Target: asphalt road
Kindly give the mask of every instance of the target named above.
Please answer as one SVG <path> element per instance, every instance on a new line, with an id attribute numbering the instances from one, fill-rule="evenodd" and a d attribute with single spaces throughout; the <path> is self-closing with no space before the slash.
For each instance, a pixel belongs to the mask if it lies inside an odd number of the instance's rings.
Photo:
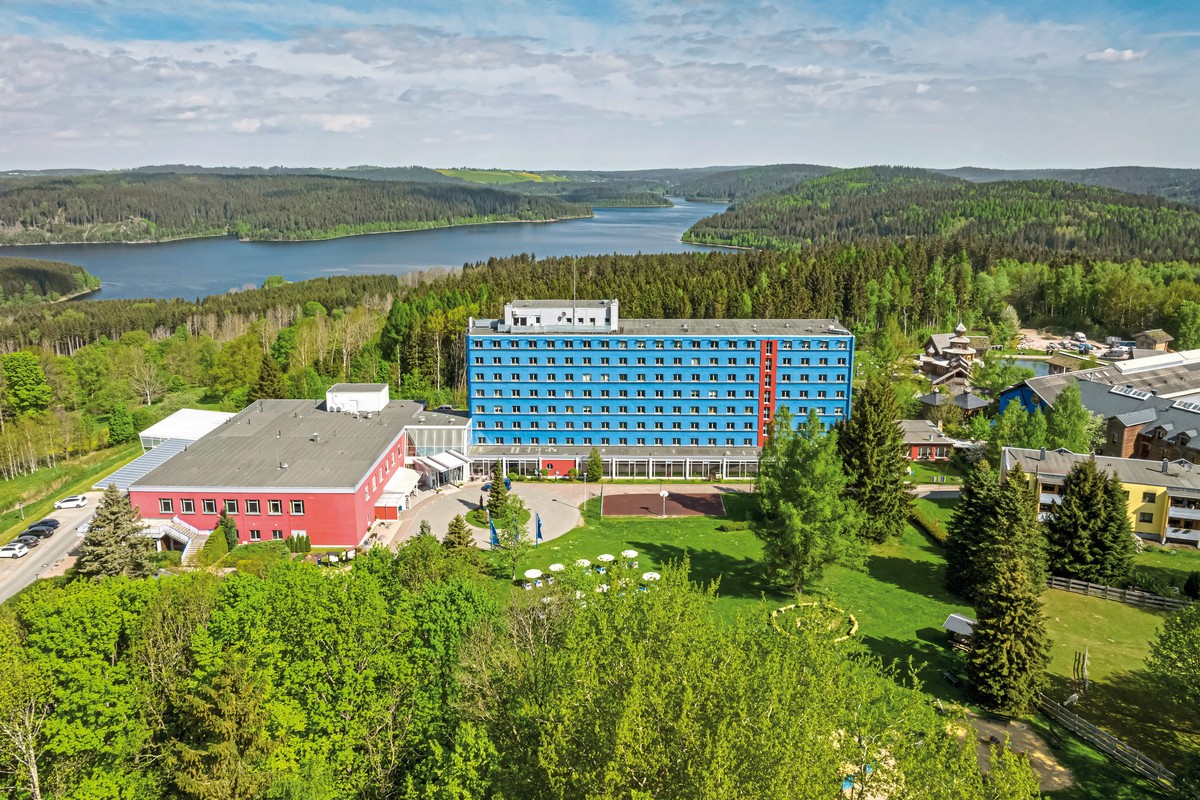
<path id="1" fill-rule="evenodd" d="M 87 492 L 88 504 L 82 508 L 54 510 L 49 516 L 60 521 L 60 527 L 52 537 L 45 539 L 36 547 L 30 549 L 26 556 L 19 559 L 0 559 L 0 602 L 5 601 L 32 583 L 78 547 L 84 535 L 76 529 L 92 517 L 102 492 Z M 31 524 L 41 519 L 29 517 L 26 522 Z"/>

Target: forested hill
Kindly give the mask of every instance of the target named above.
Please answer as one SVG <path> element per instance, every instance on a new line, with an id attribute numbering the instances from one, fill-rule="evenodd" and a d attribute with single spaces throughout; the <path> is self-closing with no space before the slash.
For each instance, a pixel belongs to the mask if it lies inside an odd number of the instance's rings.
<path id="1" fill-rule="evenodd" d="M 1086 169 L 1003 170 L 969 167 L 935 171 L 948 175 L 976 182 L 987 182 L 1021 180 L 1055 180 L 1110 188 L 1128 192 L 1156 195 L 1178 201 L 1200 206 L 1200 169 L 1183 169 L 1128 166 Z"/>
<path id="2" fill-rule="evenodd" d="M 837 171 L 805 182 L 791 192 L 766 195 L 739 202 L 725 212 L 697 222 L 685 235 L 685 241 L 747 247 L 778 248 L 924 237 L 952 238 L 966 246 L 986 244 L 1010 254 L 1038 256 L 1047 252 L 1073 252 L 1090 258 L 1200 261 L 1200 209 L 1157 197 L 1125 193 L 1110 189 L 1051 181 L 1021 181 L 975 183 L 925 170 L 891 167 L 871 167 Z"/>
<path id="3" fill-rule="evenodd" d="M 81 266 L 58 262 L 19 258 L 0 258 L 0 305 L 9 306 L 55 300 L 68 296 L 82 294 L 100 288 L 99 279 L 89 274 Z"/>
<path id="4" fill-rule="evenodd" d="M 809 179 L 826 175 L 834 171 L 834 167 L 806 164 L 778 164 L 729 170 L 687 180 L 672 187 L 671 191 L 689 200 L 735 202 L 755 195 L 788 190 Z"/>
<path id="5" fill-rule="evenodd" d="M 158 241 L 177 238 L 234 234 L 246 240 L 300 240 L 497 221 L 542 221 L 591 215 L 590 208 L 552 198 L 534 197 L 477 186 L 375 181 L 316 176 L 268 175 L 259 176 L 152 174 L 121 173 L 54 179 L 0 179 L 0 244 L 64 242 Z"/>

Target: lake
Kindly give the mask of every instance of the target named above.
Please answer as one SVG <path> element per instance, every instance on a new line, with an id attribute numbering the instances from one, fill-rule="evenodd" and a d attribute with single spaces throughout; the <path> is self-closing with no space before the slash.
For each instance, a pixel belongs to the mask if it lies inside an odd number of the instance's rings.
<path id="1" fill-rule="evenodd" d="M 102 290 L 88 299 L 199 297 L 260 285 L 272 274 L 294 281 L 339 274 L 407 273 L 434 267 L 460 267 L 464 264 L 523 253 L 535 253 L 538 257 L 625 253 L 689 252 L 718 249 L 681 243 L 680 237 L 697 220 L 724 210 L 723 204 L 693 203 L 674 198 L 675 208 L 596 208 L 594 218 L 550 223 L 505 223 L 353 237 L 315 242 L 242 242 L 226 237 L 153 244 L 113 244 L 0 247 L 0 254 L 77 263 L 102 280 Z"/>
<path id="2" fill-rule="evenodd" d="M 1033 370 L 1035 377 L 1040 376 L 1044 376 L 1049 374 L 1049 363 L 1047 359 L 1028 359 L 1016 358 L 1013 363 L 1017 366 L 1028 368 Z"/>

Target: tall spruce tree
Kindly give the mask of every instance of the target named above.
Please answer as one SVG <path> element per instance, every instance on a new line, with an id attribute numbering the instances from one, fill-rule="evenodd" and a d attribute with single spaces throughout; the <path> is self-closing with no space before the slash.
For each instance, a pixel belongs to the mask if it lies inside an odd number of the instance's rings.
<path id="1" fill-rule="evenodd" d="M 1041 587 L 1032 581 L 1023 556 L 1013 554 L 1011 558 L 997 564 L 998 572 L 983 589 L 977 605 L 977 617 L 967 669 L 972 695 L 982 704 L 997 711 L 1017 715 L 1026 713 L 1034 707 L 1037 693 L 1043 687 L 1045 668 L 1049 661 L 1049 644 L 1039 595 Z"/>
<path id="2" fill-rule="evenodd" d="M 764 447 L 756 489 L 764 522 L 755 532 L 764 542 L 764 563 L 771 577 L 798 593 L 821 576 L 825 567 L 833 563 L 861 566 L 864 550 L 859 534 L 861 512 L 856 502 L 846 494 L 847 480 L 837 449 L 837 431 L 824 432 L 814 412 L 800 430 L 793 429 L 790 415 L 785 408 L 781 410 L 771 427 L 767 443 Z"/>
<path id="3" fill-rule="evenodd" d="M 974 600 L 985 576 L 978 565 L 986 525 L 994 515 L 999 492 L 998 477 L 986 460 L 980 460 L 967 473 L 958 503 L 947 525 L 948 537 L 944 548 L 947 562 L 946 583 L 948 590 L 967 600 Z"/>
<path id="4" fill-rule="evenodd" d="M 1113 474 L 1106 483 L 1103 522 L 1098 531 L 1095 544 L 1096 566 L 1094 581 L 1105 585 L 1121 587 L 1127 583 L 1134 565 L 1135 541 L 1127 506 L 1127 500 L 1122 482 Z"/>
<path id="5" fill-rule="evenodd" d="M 97 578 L 124 575 L 131 577 L 144 577 L 152 572 L 153 542 L 141 533 L 144 529 L 138 510 L 133 507 L 126 495 L 111 484 L 106 490 L 90 523 L 75 568 L 81 576 Z"/>
<path id="6" fill-rule="evenodd" d="M 279 399 L 287 397 L 287 388 L 285 379 L 274 357 L 268 352 L 264 352 L 261 363 L 257 380 L 247 395 L 247 401 L 252 403 L 264 399 Z"/>
<path id="7" fill-rule="evenodd" d="M 587 480 L 597 484 L 603 477 L 603 461 L 598 449 L 594 447 L 590 451 L 586 465 Z"/>
<path id="8" fill-rule="evenodd" d="M 505 478 L 500 461 L 496 461 L 493 467 L 491 485 L 489 491 L 487 505 L 490 516 L 494 518 L 505 516 L 508 502 L 508 490 L 505 484 Z"/>
<path id="9" fill-rule="evenodd" d="M 997 493 L 994 512 L 984 526 L 973 567 L 984 577 L 975 594 L 977 619 L 967 671 L 973 696 L 986 706 L 1006 713 L 1021 714 L 1029 710 L 1044 681 L 1045 668 L 1049 659 L 1049 644 L 1039 598 L 1045 585 L 1045 558 L 1041 541 L 1042 536 L 1035 519 L 1036 508 L 1025 473 L 1018 466 L 1007 474 Z"/>
<path id="10" fill-rule="evenodd" d="M 868 541 L 883 542 L 898 536 L 906 524 L 912 504 L 912 497 L 905 484 L 907 464 L 904 454 L 904 442 L 897 423 L 900 413 L 893 385 L 884 371 L 876 370 L 870 374 L 857 394 L 852 415 L 838 427 L 838 448 L 850 481 L 850 493 L 865 513 L 860 534 Z"/>
<path id="11" fill-rule="evenodd" d="M 1089 459 L 1078 462 L 1063 479 L 1059 502 L 1046 522 L 1048 568 L 1054 576 L 1092 581 L 1098 570 L 1097 544 L 1101 528 L 1106 524 L 1108 499 L 1108 478 L 1097 469 L 1094 461 Z"/>

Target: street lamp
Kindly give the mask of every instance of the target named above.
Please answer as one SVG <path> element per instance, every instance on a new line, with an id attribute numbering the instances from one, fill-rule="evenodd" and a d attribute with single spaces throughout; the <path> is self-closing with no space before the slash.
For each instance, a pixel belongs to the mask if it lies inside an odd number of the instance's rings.
<path id="1" fill-rule="evenodd" d="M 659 493 L 662 499 L 662 511 L 661 516 L 665 519 L 665 503 L 669 492 L 664 488 Z"/>

